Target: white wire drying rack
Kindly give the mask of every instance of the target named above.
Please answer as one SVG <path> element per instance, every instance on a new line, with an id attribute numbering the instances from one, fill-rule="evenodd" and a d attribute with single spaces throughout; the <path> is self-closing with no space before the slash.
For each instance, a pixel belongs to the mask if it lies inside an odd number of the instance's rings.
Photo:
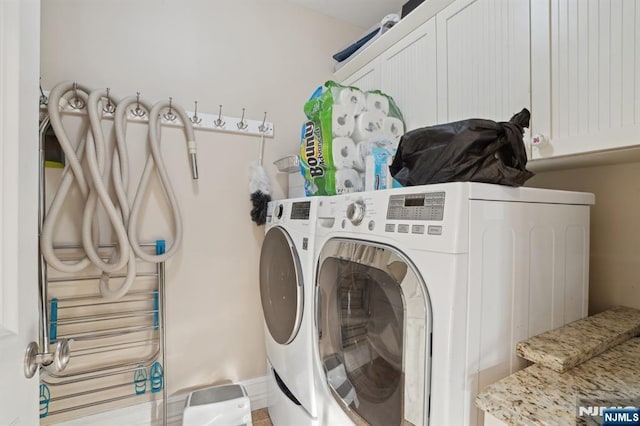
<path id="1" fill-rule="evenodd" d="M 71 341 L 69 363 L 63 371 L 41 368 L 40 409 L 41 425 L 52 424 L 130 405 L 150 402 L 163 403 L 157 414 L 166 425 L 165 339 L 164 296 L 165 276 L 164 263 L 152 264 L 138 260 L 136 280 L 130 291 L 118 301 L 102 298 L 97 287 L 101 272 L 88 270 L 80 274 L 64 274 L 49 268 L 46 282 L 48 314 L 47 325 L 51 345 L 60 339 Z M 59 254 L 68 260 L 74 260 L 83 254 L 80 244 L 55 247 Z M 111 245 L 103 245 L 101 256 L 106 260 L 110 255 Z M 163 245 L 158 243 L 147 243 L 142 246 L 149 250 Z M 125 273 L 110 275 L 112 280 L 123 280 Z"/>

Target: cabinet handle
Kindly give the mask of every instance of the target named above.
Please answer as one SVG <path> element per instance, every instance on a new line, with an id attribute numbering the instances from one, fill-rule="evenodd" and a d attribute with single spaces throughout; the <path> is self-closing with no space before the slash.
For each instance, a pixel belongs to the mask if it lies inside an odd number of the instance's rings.
<path id="1" fill-rule="evenodd" d="M 550 143 L 548 139 L 545 135 L 541 134 L 537 134 L 532 136 L 531 141 L 532 146 L 537 148 L 541 148 L 546 146 Z"/>

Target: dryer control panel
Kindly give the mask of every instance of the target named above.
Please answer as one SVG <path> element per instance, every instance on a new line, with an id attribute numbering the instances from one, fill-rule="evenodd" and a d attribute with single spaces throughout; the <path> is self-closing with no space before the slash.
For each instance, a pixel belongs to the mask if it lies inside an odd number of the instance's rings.
<path id="1" fill-rule="evenodd" d="M 442 221 L 444 216 L 445 192 L 429 192 L 409 194 L 390 195 L 389 200 L 386 219 L 390 220 L 419 220 Z"/>

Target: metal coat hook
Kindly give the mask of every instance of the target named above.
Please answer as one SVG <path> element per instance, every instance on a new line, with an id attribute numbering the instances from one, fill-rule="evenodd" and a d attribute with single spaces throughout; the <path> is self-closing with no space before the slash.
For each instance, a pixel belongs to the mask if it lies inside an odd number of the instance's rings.
<path id="1" fill-rule="evenodd" d="M 170 122 L 174 122 L 176 120 L 177 116 L 173 113 L 172 106 L 172 97 L 170 97 L 169 100 L 169 109 L 167 113 L 163 114 L 163 118 L 168 121 Z"/>
<path id="2" fill-rule="evenodd" d="M 258 130 L 262 133 L 264 133 L 268 130 L 268 126 L 266 126 L 266 121 L 267 113 L 265 110 L 264 115 L 263 122 L 258 126 Z"/>
<path id="3" fill-rule="evenodd" d="M 74 110 L 79 110 L 84 108 L 85 107 L 85 103 L 79 98 L 77 90 L 77 82 L 73 82 L 73 89 L 74 95 L 73 99 L 69 102 L 70 107 Z"/>
<path id="4" fill-rule="evenodd" d="M 194 109 L 194 115 L 190 118 L 190 122 L 191 120 L 192 124 L 197 125 L 201 124 L 202 120 L 202 118 L 199 118 L 197 114 L 197 106 L 198 102 L 196 101 L 194 101 L 195 106 Z"/>
<path id="5" fill-rule="evenodd" d="M 219 105 L 219 112 L 218 117 L 215 121 L 214 119 L 214 125 L 217 127 L 222 127 L 226 124 L 222 119 L 222 105 Z"/>
<path id="6" fill-rule="evenodd" d="M 242 115 L 240 120 L 237 124 L 238 129 L 241 130 L 245 130 L 248 128 L 248 124 L 246 123 L 244 119 L 245 113 L 245 108 L 242 108 Z"/>
<path id="7" fill-rule="evenodd" d="M 140 91 L 136 92 L 136 108 L 131 110 L 131 114 L 135 117 L 142 118 L 146 115 L 146 113 L 141 107 L 139 102 L 140 96 Z"/>
<path id="8" fill-rule="evenodd" d="M 41 83 L 41 77 L 40 79 L 39 88 L 41 94 L 39 100 L 39 104 L 42 108 L 42 106 L 47 106 L 48 104 L 48 98 L 44 93 Z"/>
<path id="9" fill-rule="evenodd" d="M 112 115 L 115 111 L 116 108 L 114 103 L 111 101 L 110 94 L 110 88 L 106 88 L 106 91 L 107 103 L 103 109 L 103 113 Z"/>

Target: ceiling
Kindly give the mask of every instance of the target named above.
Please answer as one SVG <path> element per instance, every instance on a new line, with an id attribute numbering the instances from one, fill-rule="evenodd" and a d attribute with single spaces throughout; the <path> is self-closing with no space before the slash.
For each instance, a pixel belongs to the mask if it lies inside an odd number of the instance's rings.
<path id="1" fill-rule="evenodd" d="M 399 13 L 403 5 L 408 0 L 289 0 L 300 5 L 314 10 L 324 14 L 347 22 L 360 27 L 366 30 L 379 23 L 383 17 L 390 13 Z"/>

